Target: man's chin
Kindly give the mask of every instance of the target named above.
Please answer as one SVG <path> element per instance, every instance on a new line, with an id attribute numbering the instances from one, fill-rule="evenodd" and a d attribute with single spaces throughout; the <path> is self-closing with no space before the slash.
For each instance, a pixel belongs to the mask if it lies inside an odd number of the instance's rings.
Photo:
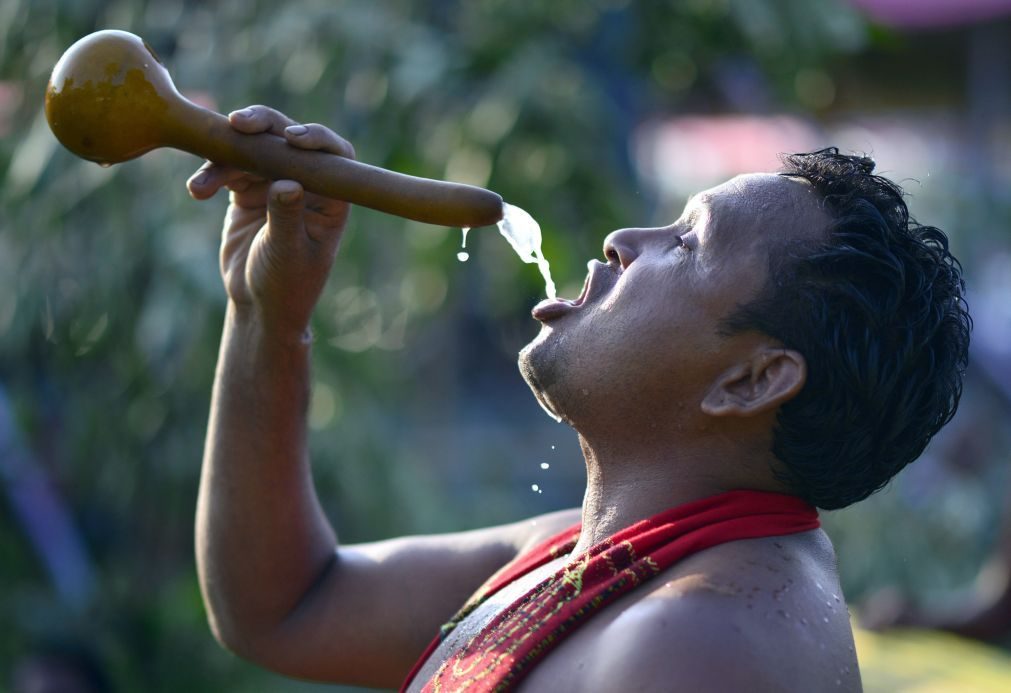
<path id="1" fill-rule="evenodd" d="M 539 335 L 520 351 L 518 358 L 518 366 L 521 373 L 538 402 L 548 415 L 560 423 L 563 419 L 563 415 L 553 403 L 549 391 L 557 379 L 556 369 L 558 364 L 546 339 L 551 330 L 543 328 Z"/>

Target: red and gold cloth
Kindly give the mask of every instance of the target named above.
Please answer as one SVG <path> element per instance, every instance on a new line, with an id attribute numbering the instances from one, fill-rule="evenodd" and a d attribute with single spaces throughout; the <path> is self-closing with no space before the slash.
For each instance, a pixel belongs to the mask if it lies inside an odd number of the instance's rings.
<path id="1" fill-rule="evenodd" d="M 819 528 L 818 511 L 796 497 L 773 493 L 736 490 L 678 506 L 623 529 L 572 560 L 497 615 L 470 641 L 444 663 L 422 690 L 427 691 L 510 691 L 558 643 L 601 609 L 685 557 L 715 545 L 736 540 L 792 534 Z M 409 674 L 401 690 L 405 691 L 419 670 L 451 630 L 489 596 L 533 570 L 572 551 L 580 534 L 579 524 L 547 540 L 508 565 L 491 578 L 445 626 Z"/>

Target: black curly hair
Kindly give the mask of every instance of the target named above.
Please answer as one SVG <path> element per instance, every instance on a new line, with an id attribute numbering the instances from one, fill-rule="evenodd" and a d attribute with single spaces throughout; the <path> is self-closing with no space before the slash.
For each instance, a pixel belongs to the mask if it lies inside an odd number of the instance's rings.
<path id="1" fill-rule="evenodd" d="M 808 181 L 818 193 L 830 221 L 826 236 L 814 244 L 794 244 L 787 253 L 771 253 L 769 281 L 756 299 L 734 311 L 722 324 L 726 335 L 754 329 L 771 336 L 804 355 L 808 371 L 806 383 L 797 396 L 780 407 L 771 449 L 781 464 L 775 474 L 797 494 L 819 508 L 837 509 L 868 497 L 920 455 L 933 435 L 953 417 L 961 395 L 963 374 L 967 364 L 971 320 L 966 308 L 961 266 L 949 251 L 947 236 L 938 228 L 920 225 L 910 217 L 900 186 L 873 173 L 875 162 L 867 157 L 841 155 L 836 147 L 784 157 L 781 175 Z"/>

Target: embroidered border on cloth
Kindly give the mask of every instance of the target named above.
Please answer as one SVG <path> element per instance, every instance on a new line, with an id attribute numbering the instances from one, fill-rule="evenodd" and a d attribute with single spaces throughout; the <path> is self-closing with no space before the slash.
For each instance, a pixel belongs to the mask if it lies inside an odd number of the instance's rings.
<path id="1" fill-rule="evenodd" d="M 461 649 L 443 663 L 423 689 L 427 692 L 458 691 L 506 691 L 512 689 L 547 653 L 597 611 L 685 557 L 718 544 L 743 539 L 792 534 L 819 528 L 818 511 L 794 496 L 765 492 L 736 490 L 678 506 L 630 526 L 590 548 L 504 609 Z M 470 613 L 501 588 L 537 568 L 572 551 L 581 530 L 578 525 L 551 538 L 503 568 L 487 582 L 441 630 L 406 679 L 400 691 L 404 691 L 443 639 Z"/>

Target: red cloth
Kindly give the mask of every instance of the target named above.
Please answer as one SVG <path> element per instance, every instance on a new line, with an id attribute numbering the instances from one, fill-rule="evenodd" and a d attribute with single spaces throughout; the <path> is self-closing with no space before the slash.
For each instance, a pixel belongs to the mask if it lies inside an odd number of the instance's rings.
<path id="1" fill-rule="evenodd" d="M 423 691 L 506 691 L 512 689 L 554 646 L 602 608 L 685 557 L 718 544 L 743 539 L 792 534 L 819 528 L 818 511 L 796 497 L 764 492 L 737 490 L 678 506 L 623 529 L 572 560 L 496 616 L 474 638 L 442 665 Z M 502 569 L 476 593 L 430 645 L 407 678 L 400 691 L 404 691 L 446 635 L 489 596 L 529 572 L 573 550 L 581 529 L 578 525 L 547 540 Z"/>

